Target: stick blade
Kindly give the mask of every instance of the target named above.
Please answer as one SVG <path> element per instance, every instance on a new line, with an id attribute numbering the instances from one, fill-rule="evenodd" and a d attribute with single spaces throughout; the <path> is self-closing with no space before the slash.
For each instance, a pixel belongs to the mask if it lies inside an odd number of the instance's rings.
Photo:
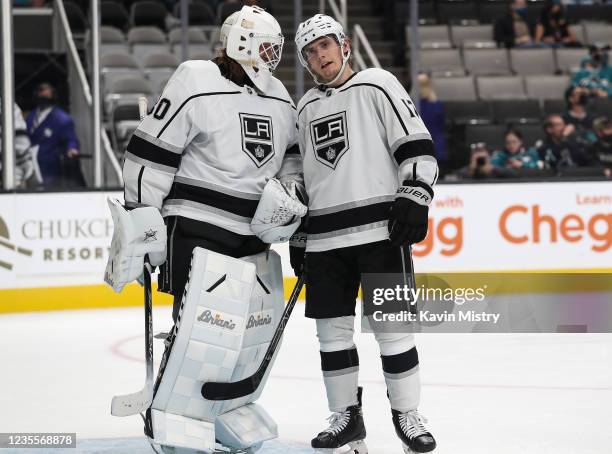
<path id="1" fill-rule="evenodd" d="M 261 382 L 261 377 L 257 373 L 252 376 L 233 383 L 213 382 L 207 382 L 202 385 L 202 396 L 206 399 L 216 401 L 237 399 L 251 394 L 255 392 Z"/>
<path id="2" fill-rule="evenodd" d="M 145 388 L 138 392 L 126 395 L 114 396 L 111 405 L 111 415 L 120 417 L 129 416 L 141 413 L 147 410 L 151 405 L 153 397 L 153 391 L 151 387 L 145 385 Z"/>

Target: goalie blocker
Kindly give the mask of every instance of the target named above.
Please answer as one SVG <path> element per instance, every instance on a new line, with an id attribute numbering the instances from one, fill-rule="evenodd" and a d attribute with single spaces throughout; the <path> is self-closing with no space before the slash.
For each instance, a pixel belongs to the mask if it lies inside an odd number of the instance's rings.
<path id="1" fill-rule="evenodd" d="M 254 403 L 261 393 L 270 369 L 255 392 L 237 399 L 225 401 L 212 401 L 204 399 L 201 394 L 202 384 L 209 381 L 234 382 L 254 374 L 262 362 L 283 312 L 284 302 L 280 257 L 274 250 L 238 259 L 197 247 L 193 251 L 189 275 L 181 303 L 176 324 L 169 336 L 156 384 L 152 407 L 147 413 L 146 432 L 153 443 L 174 449 L 193 449 L 202 452 L 214 452 L 216 440 L 226 448 L 257 450 L 263 441 L 278 437 L 276 425 L 262 407 Z"/>

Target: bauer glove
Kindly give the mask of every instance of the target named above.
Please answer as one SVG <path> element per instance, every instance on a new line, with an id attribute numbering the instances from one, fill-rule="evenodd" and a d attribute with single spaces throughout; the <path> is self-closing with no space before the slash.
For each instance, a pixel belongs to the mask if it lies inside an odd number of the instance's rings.
<path id="1" fill-rule="evenodd" d="M 428 213 L 429 205 L 433 197 L 433 191 L 426 185 L 422 185 L 418 182 L 405 180 L 396 193 L 396 198 L 391 207 L 390 211 L 388 227 L 389 231 L 389 240 L 393 246 L 405 246 L 411 244 L 418 243 L 424 240 L 427 234 L 428 226 Z"/>

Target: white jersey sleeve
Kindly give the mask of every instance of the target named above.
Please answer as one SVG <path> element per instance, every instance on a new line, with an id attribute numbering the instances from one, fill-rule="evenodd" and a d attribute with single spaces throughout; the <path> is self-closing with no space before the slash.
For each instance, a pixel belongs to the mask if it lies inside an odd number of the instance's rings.
<path id="1" fill-rule="evenodd" d="M 157 103 L 144 119 L 134 133 L 127 147 L 123 172 L 125 187 L 125 200 L 127 205 L 146 205 L 161 208 L 164 199 L 169 192 L 176 173 L 179 167 L 183 151 L 198 133 L 196 124 L 193 120 L 193 103 L 188 103 L 192 92 L 189 88 L 195 75 L 193 70 L 183 63 L 171 77 Z"/>
<path id="2" fill-rule="evenodd" d="M 382 76 L 380 82 L 382 89 L 375 92 L 378 99 L 376 103 L 377 112 L 386 129 L 388 146 L 393 157 L 399 167 L 398 171 L 399 183 L 408 180 L 422 182 L 430 188 L 434 186 L 438 177 L 438 166 L 435 158 L 432 138 L 409 95 L 394 75 L 388 72 L 380 70 Z"/>

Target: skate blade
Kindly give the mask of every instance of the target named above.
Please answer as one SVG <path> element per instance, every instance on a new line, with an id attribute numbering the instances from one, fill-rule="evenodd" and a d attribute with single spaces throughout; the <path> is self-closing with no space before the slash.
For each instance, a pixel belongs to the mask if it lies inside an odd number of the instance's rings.
<path id="1" fill-rule="evenodd" d="M 363 440 L 357 440 L 348 443 L 342 447 L 338 448 L 315 448 L 314 453 L 317 454 L 368 454 L 367 446 Z"/>
<path id="2" fill-rule="evenodd" d="M 409 448 L 407 445 L 403 445 L 403 449 L 405 454 L 428 454 L 426 453 L 420 453 Z M 435 451 L 435 447 L 433 450 L 427 452 L 429 453 L 433 453 Z"/>

